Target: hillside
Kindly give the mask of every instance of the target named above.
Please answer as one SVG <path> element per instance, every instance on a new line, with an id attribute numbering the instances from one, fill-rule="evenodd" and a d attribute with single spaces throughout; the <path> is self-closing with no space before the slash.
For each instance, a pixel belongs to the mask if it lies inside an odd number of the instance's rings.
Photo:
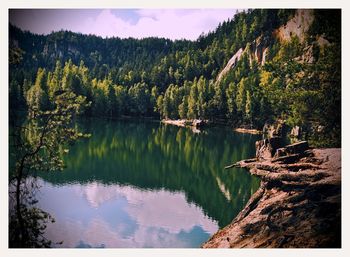
<path id="1" fill-rule="evenodd" d="M 105 39 L 91 35 L 84 35 L 65 31 L 55 32 L 45 36 L 24 32 L 9 24 L 10 36 L 10 109 L 29 108 L 37 108 L 43 110 L 53 108 L 55 94 L 61 90 L 67 90 L 87 98 L 93 104 L 86 110 L 84 115 L 118 117 L 122 115 L 149 116 L 172 119 L 206 119 L 224 122 L 230 125 L 261 129 L 265 124 L 270 124 L 283 119 L 290 128 L 297 126 L 303 129 L 302 137 L 310 139 L 317 145 L 340 146 L 341 53 L 340 36 L 340 10 L 276 10 L 258 9 L 236 14 L 232 19 L 220 24 L 216 30 L 200 37 L 195 41 L 178 40 L 174 41 L 159 38 L 131 39 L 109 38 Z"/>

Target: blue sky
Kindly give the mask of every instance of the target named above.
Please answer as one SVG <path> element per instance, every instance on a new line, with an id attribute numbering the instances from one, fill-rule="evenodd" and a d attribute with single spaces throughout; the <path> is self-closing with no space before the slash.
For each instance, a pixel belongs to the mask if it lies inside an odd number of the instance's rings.
<path id="1" fill-rule="evenodd" d="M 131 37 L 140 38 L 153 36 L 174 39 L 186 39 L 195 40 L 202 32 L 206 33 L 215 29 L 219 23 L 233 17 L 237 9 L 11 9 L 9 13 L 9 18 L 11 23 L 25 30 L 40 34 L 45 34 L 63 29 L 86 34 L 93 34 L 105 37 L 110 37 L 117 36 L 123 38 Z"/>

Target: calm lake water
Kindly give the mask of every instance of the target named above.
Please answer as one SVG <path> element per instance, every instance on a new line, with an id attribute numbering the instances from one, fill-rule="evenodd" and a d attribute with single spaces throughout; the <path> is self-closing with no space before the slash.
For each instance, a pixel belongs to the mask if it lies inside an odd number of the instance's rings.
<path id="1" fill-rule="evenodd" d="M 46 236 L 54 242 L 63 241 L 62 247 L 198 247 L 220 228 L 230 223 L 257 189 L 260 181 L 242 169 L 223 170 L 224 166 L 245 158 L 254 156 L 254 143 L 260 137 L 253 135 L 233 133 L 229 128 L 220 127 L 207 129 L 202 133 L 193 133 L 189 128 L 180 128 L 155 122 L 115 121 L 89 120 L 80 125 L 84 132 L 92 134 L 91 138 L 80 141 L 73 146 L 65 158 L 67 167 L 64 171 L 39 174 L 39 182 L 42 186 L 38 198 L 40 207 L 54 216 L 56 222 L 48 226 Z"/>

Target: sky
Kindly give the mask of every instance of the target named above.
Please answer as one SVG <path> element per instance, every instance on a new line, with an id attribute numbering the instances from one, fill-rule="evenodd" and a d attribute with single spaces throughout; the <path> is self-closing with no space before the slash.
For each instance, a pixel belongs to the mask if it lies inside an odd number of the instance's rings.
<path id="1" fill-rule="evenodd" d="M 85 34 L 93 34 L 104 37 L 116 37 L 125 38 L 132 37 L 136 38 L 153 37 L 163 37 L 173 39 L 183 39 L 196 40 L 200 34 L 215 30 L 219 23 L 233 17 L 238 9 L 10 9 L 9 14 L 9 19 L 11 23 L 24 30 L 28 30 L 34 33 L 41 34 L 48 34 L 53 31 L 68 30 Z"/>

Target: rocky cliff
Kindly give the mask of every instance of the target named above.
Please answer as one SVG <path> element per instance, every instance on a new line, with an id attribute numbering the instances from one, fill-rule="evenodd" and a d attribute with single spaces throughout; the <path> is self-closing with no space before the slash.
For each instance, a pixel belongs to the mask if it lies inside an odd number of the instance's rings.
<path id="1" fill-rule="evenodd" d="M 228 167 L 242 167 L 248 169 L 250 173 L 261 178 L 261 186 L 250 199 L 245 207 L 230 224 L 216 233 L 201 247 L 208 248 L 240 248 L 277 247 L 310 248 L 322 247 L 333 248 L 341 247 L 341 149 L 306 149 L 307 144 L 299 143 L 291 146 L 279 148 L 283 155 L 275 154 L 242 161 Z M 262 149 L 263 144 L 257 144 L 258 148 Z"/>
<path id="2" fill-rule="evenodd" d="M 300 42 L 304 42 L 305 38 L 306 40 L 306 35 L 311 25 L 314 20 L 313 10 L 305 9 L 300 9 L 296 11 L 295 16 L 284 25 L 277 29 L 273 32 L 274 37 L 281 41 L 287 41 L 291 40 L 292 37 L 295 36 L 299 38 Z"/>
<path id="3" fill-rule="evenodd" d="M 277 40 L 281 42 L 286 41 L 290 41 L 293 37 L 297 37 L 302 44 L 305 41 L 307 33 L 311 25 L 314 20 L 313 10 L 305 9 L 298 9 L 292 19 L 291 19 L 285 24 L 272 32 L 271 35 L 265 36 L 260 36 L 252 42 L 247 44 L 245 48 L 240 48 L 232 57 L 228 62 L 224 68 L 218 75 L 216 81 L 217 83 L 221 81 L 224 76 L 229 72 L 229 70 L 233 69 L 244 54 L 248 55 L 251 64 L 254 59 L 259 65 L 264 65 L 266 61 L 269 52 L 269 48 L 273 40 Z M 329 42 L 321 37 L 320 36 L 319 43 L 323 45 Z M 309 49 L 305 49 L 306 56 L 312 54 L 312 49 L 308 48 Z M 305 61 L 305 59 L 310 60 L 311 57 L 301 57 L 301 60 Z"/>

